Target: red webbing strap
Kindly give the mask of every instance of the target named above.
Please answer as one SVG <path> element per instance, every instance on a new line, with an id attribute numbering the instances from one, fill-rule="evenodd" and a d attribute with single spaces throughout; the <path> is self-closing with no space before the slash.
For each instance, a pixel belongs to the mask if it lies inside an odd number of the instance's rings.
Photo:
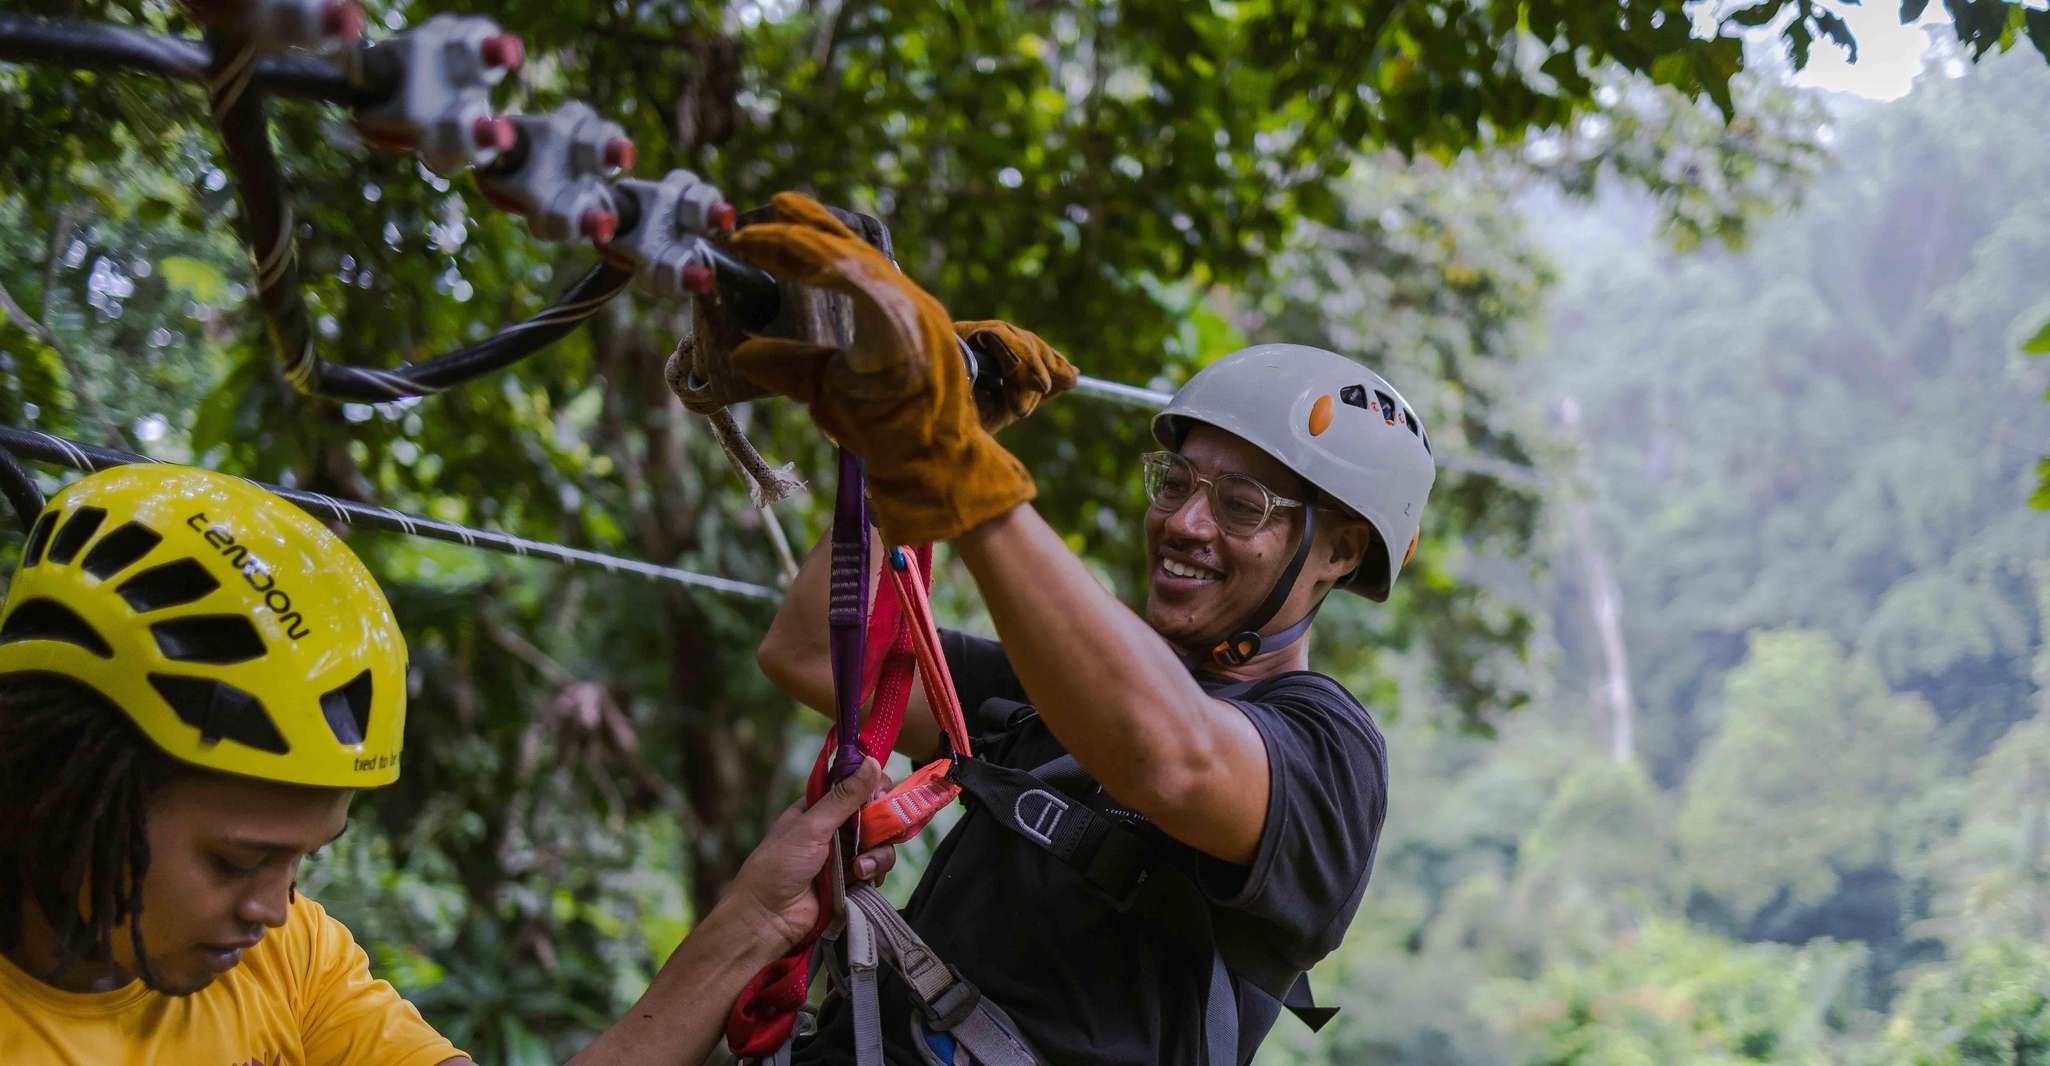
<path id="1" fill-rule="evenodd" d="M 896 595 L 885 595 L 879 586 L 869 617 L 862 666 L 862 696 L 873 696 L 858 739 L 863 755 L 886 761 L 901 728 L 914 667 L 925 659 L 924 639 L 917 633 L 906 604 L 913 601 L 929 626 L 930 544 L 911 550 L 919 565 L 909 576 L 887 565 Z M 728 1017 L 727 1043 L 736 1058 L 768 1057 L 789 1040 L 798 1014 L 808 995 L 810 965 L 816 943 L 831 922 L 833 893 L 828 871 L 821 871 L 813 886 L 820 903 L 820 919 L 808 936 L 788 953 L 759 972 L 743 990 Z M 836 729 L 830 730 L 806 784 L 807 803 L 815 803 L 828 789 L 828 766 L 837 746 Z M 893 815 L 885 829 L 898 833 L 902 825 Z M 931 654 L 938 655 L 936 630 L 932 635 Z M 862 851 L 875 846 L 865 842 L 870 833 L 864 830 Z M 932 808 L 932 813 L 944 807 L 952 796 Z M 932 817 L 930 812 L 917 822 L 920 827 Z M 892 796 L 918 777 L 913 774 Z M 959 719 L 958 701 L 954 703 L 954 718 Z"/>
<path id="2" fill-rule="evenodd" d="M 960 786 L 948 779 L 953 757 L 973 754 L 964 717 L 939 641 L 927 593 L 930 555 L 924 552 L 915 563 L 900 550 L 893 551 L 885 564 L 905 616 L 901 635 L 908 633 L 929 707 L 950 743 L 950 755 L 925 765 L 863 809 L 860 821 L 860 850 L 903 843 L 921 831 L 937 813 L 958 798 Z M 894 729 L 888 743 L 895 744 Z"/>
<path id="3" fill-rule="evenodd" d="M 863 675 L 863 696 L 872 697 L 858 743 L 864 755 L 886 762 L 899 733 L 909 697 L 913 671 L 917 661 L 914 646 L 916 639 L 904 607 L 905 590 L 898 588 L 896 596 L 888 595 L 878 586 L 872 608 Z M 918 583 L 912 594 L 919 602 L 926 602 L 930 587 L 931 544 L 908 549 L 917 564 Z M 897 572 L 888 561 L 907 549 L 899 548 L 886 552 L 884 570 L 894 578 Z"/>

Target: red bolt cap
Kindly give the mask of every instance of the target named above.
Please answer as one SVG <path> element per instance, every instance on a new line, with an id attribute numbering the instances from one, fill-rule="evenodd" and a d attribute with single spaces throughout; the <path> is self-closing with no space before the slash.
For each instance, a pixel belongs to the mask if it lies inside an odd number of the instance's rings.
<path id="1" fill-rule="evenodd" d="M 616 215 L 601 208 L 593 207 L 584 210 L 579 218 L 579 233 L 601 244 L 611 241 L 616 231 L 618 221 Z"/>
<path id="2" fill-rule="evenodd" d="M 710 225 L 722 231 L 730 231 L 735 228 L 737 217 L 737 211 L 732 204 L 725 202 L 719 202 L 711 206 L 707 211 L 707 220 Z"/>
<path id="3" fill-rule="evenodd" d="M 617 169 L 632 169 L 637 159 L 637 148 L 631 140 L 624 138 L 612 138 L 603 146 L 602 159 L 606 167 Z"/>
<path id="4" fill-rule="evenodd" d="M 353 42 L 362 38 L 366 25 L 366 18 L 362 9 L 354 3 L 337 0 L 324 6 L 321 12 L 321 31 L 327 36 L 347 42 Z"/>
<path id="5" fill-rule="evenodd" d="M 711 268 L 700 262 L 694 262 L 684 265 L 682 272 L 682 282 L 687 289 L 699 293 L 709 293 L 714 289 L 715 277 Z"/>
<path id="6" fill-rule="evenodd" d="M 473 125 L 473 137 L 479 147 L 501 152 L 510 150 L 517 142 L 517 129 L 509 118 L 502 116 L 478 118 Z"/>
<path id="7" fill-rule="evenodd" d="M 480 45 L 481 55 L 487 67 L 513 69 L 522 65 L 524 57 L 524 46 L 519 37 L 508 33 L 500 33 L 485 38 Z"/>

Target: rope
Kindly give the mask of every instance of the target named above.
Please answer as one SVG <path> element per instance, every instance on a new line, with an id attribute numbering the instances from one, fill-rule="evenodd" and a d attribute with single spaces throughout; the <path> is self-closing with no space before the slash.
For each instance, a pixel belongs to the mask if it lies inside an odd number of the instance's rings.
<path id="1" fill-rule="evenodd" d="M 708 416 L 716 439 L 728 459 L 749 483 L 751 498 L 758 508 L 803 493 L 807 487 L 794 473 L 792 464 L 772 468 L 753 446 L 740 428 L 729 408 L 721 408 Z"/>

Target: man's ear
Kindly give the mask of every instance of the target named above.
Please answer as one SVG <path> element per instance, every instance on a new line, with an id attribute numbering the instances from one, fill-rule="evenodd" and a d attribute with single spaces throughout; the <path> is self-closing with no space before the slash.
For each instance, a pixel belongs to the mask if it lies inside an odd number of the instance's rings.
<path id="1" fill-rule="evenodd" d="M 1335 518 L 1324 527 L 1330 531 L 1322 556 L 1318 561 L 1326 572 L 1319 579 L 1336 581 L 1351 573 L 1362 564 L 1373 539 L 1372 527 L 1364 520 L 1348 517 L 1341 519 Z"/>

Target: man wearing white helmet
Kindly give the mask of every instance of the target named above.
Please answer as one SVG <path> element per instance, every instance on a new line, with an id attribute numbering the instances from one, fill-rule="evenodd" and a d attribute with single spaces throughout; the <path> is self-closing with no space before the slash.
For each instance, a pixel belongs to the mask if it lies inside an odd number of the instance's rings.
<path id="1" fill-rule="evenodd" d="M 1033 508 L 1031 478 L 978 421 L 944 308 L 897 271 L 878 268 L 862 245 L 792 197 L 780 197 L 780 222 L 741 230 L 735 247 L 771 271 L 853 295 L 858 326 L 849 352 L 758 340 L 736 351 L 735 364 L 760 383 L 809 403 L 816 422 L 865 459 L 882 538 L 893 544 L 950 539 L 976 581 L 1001 642 L 943 633 L 949 666 L 969 722 L 975 758 L 956 761 L 970 811 L 939 846 L 905 914 L 911 929 L 960 973 L 946 997 L 930 996 L 924 979 L 882 982 L 880 1035 L 843 1002 L 829 1003 L 797 1063 L 874 1061 L 876 1039 L 888 1063 L 1161 1063 L 1219 1066 L 1247 1062 L 1285 1005 L 1315 1026 L 1329 1014 L 1312 1006 L 1300 976 L 1339 943 L 1365 888 L 1387 801 L 1384 744 L 1367 711 L 1335 681 L 1309 671 L 1306 635 L 1319 604 L 1336 588 L 1383 600 L 1413 551 L 1434 468 L 1423 425 L 1393 387 L 1358 363 L 1324 350 L 1276 343 L 1230 353 L 1194 376 L 1152 424 L 1163 449 L 1137 463 L 1153 505 L 1142 518 L 1149 565 L 1147 599 L 1137 614 L 1108 594 Z M 826 644 L 827 552 L 815 549 L 758 652 L 767 676 L 801 701 L 830 714 L 833 688 Z M 1006 380 L 1014 414 L 1073 380 L 1068 363 L 1032 335 L 1010 329 Z M 993 1004 L 1030 1047 L 1025 1057 L 977 1043 L 965 1019 L 978 1003 Z M 942 753 L 931 716 L 912 708 L 897 749 L 919 761 Z"/>

